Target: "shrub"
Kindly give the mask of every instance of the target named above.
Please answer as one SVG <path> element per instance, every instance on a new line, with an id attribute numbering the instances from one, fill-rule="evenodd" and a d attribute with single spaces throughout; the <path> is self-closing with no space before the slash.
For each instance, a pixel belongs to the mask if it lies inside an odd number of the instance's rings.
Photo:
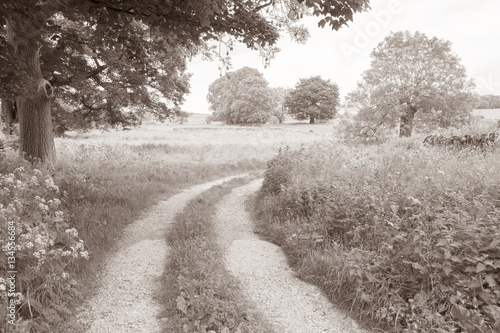
<path id="1" fill-rule="evenodd" d="M 286 167 L 276 162 L 284 160 L 282 152 L 269 165 L 264 184 L 280 184 L 280 191 L 261 191 L 255 203 L 254 208 L 260 221 L 259 226 L 275 241 L 283 247 L 302 277 L 322 287 L 328 295 L 355 309 L 374 324 L 389 332 L 469 332 L 498 331 L 500 327 L 500 199 L 499 161 L 497 154 L 463 154 L 446 151 L 431 151 L 405 141 L 404 145 L 392 143 L 368 149 L 364 147 L 350 147 L 323 144 L 287 152 Z"/>

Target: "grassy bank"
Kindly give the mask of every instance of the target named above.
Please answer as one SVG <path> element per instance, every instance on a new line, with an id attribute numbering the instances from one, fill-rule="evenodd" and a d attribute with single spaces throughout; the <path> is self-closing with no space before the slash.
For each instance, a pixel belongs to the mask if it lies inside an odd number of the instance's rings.
<path id="1" fill-rule="evenodd" d="M 243 296 L 238 283 L 226 270 L 222 252 L 216 240 L 217 236 L 214 230 L 213 220 L 215 216 L 217 204 L 237 186 L 245 184 L 249 179 L 237 179 L 222 185 L 214 187 L 193 199 L 177 217 L 175 223 L 169 231 L 167 240 L 170 247 L 169 256 L 169 261 L 165 269 L 162 281 L 161 299 L 165 309 L 162 316 L 169 319 L 164 323 L 163 332 L 206 332 L 211 330 L 224 333 L 235 332 L 269 333 L 273 331 L 270 327 L 257 313 Z"/>
<path id="2" fill-rule="evenodd" d="M 399 140 L 371 147 L 318 144 L 295 150 L 283 150 L 269 163 L 262 189 L 254 202 L 253 209 L 263 234 L 283 248 L 302 278 L 319 286 L 333 299 L 382 332 L 492 332 L 500 330 L 500 177 L 500 155 L 496 152 L 451 151 L 447 149 L 424 148 L 415 140 Z"/>

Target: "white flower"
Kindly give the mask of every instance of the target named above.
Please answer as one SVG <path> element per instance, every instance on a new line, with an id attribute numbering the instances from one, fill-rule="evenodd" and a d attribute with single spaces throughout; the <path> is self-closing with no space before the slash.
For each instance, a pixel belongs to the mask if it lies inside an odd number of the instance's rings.
<path id="1" fill-rule="evenodd" d="M 70 228 L 72 229 L 67 229 L 65 232 L 70 235 L 74 237 L 77 237 L 78 235 L 78 233 L 76 229 L 74 228 Z"/>
<path id="2" fill-rule="evenodd" d="M 39 204 L 39 208 L 43 211 L 47 212 L 49 211 L 49 207 L 48 206 L 41 203 Z"/>

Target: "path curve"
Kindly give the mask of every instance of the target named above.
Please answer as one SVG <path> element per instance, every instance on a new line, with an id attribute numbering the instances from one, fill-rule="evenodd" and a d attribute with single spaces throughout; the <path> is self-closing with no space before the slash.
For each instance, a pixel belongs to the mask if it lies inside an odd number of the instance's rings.
<path id="1" fill-rule="evenodd" d="M 100 282 L 101 286 L 95 296 L 78 309 L 77 321 L 87 328 L 87 333 L 123 333 L 134 332 L 155 333 L 161 331 L 161 323 L 156 319 L 161 310 L 160 305 L 156 302 L 154 294 L 158 288 L 163 271 L 167 261 L 168 247 L 165 234 L 169 226 L 173 222 L 175 215 L 183 209 L 187 202 L 212 186 L 220 184 L 233 178 L 244 176 L 245 174 L 220 179 L 192 187 L 157 204 L 138 220 L 127 226 L 117 249 L 112 255 L 107 263 Z"/>
<path id="2" fill-rule="evenodd" d="M 250 215 L 245 209 L 245 201 L 248 196 L 258 190 L 262 182 L 262 178 L 232 191 L 219 205 L 216 220 L 218 239 L 225 250 L 226 267 L 241 283 L 243 291 L 274 327 L 276 332 L 311 333 L 325 332 L 330 333 L 366 333 L 350 318 L 335 308 L 318 288 L 297 278 L 287 264 L 287 260 L 280 247 L 257 238 L 253 231 L 253 227 Z"/>

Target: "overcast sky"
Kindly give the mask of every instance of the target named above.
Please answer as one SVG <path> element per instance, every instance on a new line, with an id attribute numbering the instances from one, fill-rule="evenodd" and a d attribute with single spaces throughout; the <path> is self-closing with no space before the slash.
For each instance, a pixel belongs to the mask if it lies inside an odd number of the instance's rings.
<path id="1" fill-rule="evenodd" d="M 500 94 L 500 0 L 371 0 L 371 11 L 356 14 L 352 23 L 336 32 L 327 27 L 323 29 L 317 27 L 318 17 L 307 18 L 304 22 L 309 29 L 311 36 L 306 44 L 293 43 L 288 36 L 282 37 L 277 45 L 282 50 L 266 69 L 257 51 L 248 50 L 243 46 L 236 47 L 231 56 L 233 65 L 230 72 L 245 66 L 256 68 L 262 73 L 272 87 L 292 87 L 302 78 L 318 75 L 339 85 L 342 98 L 356 87 L 363 71 L 369 68 L 371 51 L 392 31 L 420 31 L 431 37 L 436 37 L 452 41 L 452 49 L 461 59 L 467 70 L 467 74 L 474 79 L 480 94 Z M 197 57 L 188 64 L 188 72 L 193 74 L 191 81 L 191 92 L 187 97 L 183 109 L 188 112 L 209 113 L 206 97 L 209 85 L 220 76 L 217 62 L 204 61 Z"/>

